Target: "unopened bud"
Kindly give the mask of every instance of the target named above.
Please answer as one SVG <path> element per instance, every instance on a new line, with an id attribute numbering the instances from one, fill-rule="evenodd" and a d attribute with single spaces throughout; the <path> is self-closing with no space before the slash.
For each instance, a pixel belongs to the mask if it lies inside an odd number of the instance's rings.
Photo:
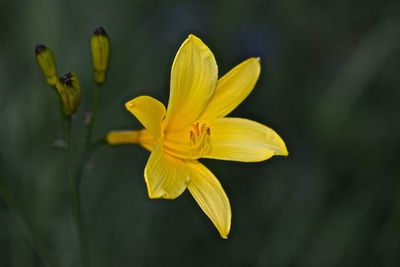
<path id="1" fill-rule="evenodd" d="M 48 85 L 53 86 L 56 84 L 57 80 L 57 75 L 56 64 L 54 55 L 51 50 L 44 45 L 42 44 L 37 44 L 35 48 L 35 53 L 36 59 L 45 77 L 48 84 Z"/>
<path id="2" fill-rule="evenodd" d="M 91 38 L 91 47 L 92 61 L 94 69 L 94 79 L 97 84 L 103 84 L 106 78 L 106 74 L 108 66 L 110 53 L 110 41 L 108 36 L 106 32 L 103 27 L 99 27 L 95 29 L 95 30 Z"/>
<path id="3" fill-rule="evenodd" d="M 65 114 L 69 116 L 75 113 L 80 103 L 81 95 L 81 90 L 79 81 L 76 74 L 72 72 L 68 72 L 63 75 L 57 80 L 56 87 L 61 100 L 63 109 Z"/>

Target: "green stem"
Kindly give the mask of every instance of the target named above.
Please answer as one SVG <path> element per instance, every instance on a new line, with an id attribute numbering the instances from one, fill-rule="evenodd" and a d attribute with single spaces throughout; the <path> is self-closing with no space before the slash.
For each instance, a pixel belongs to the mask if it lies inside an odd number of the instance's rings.
<path id="1" fill-rule="evenodd" d="M 46 250 L 42 244 L 35 236 L 32 230 L 32 228 L 27 219 L 22 213 L 20 208 L 7 184 L 0 173 L 0 193 L 14 215 L 16 219 L 19 226 L 25 235 L 32 247 L 35 251 L 45 266 L 54 266 L 49 258 L 48 254 Z"/>
<path id="2" fill-rule="evenodd" d="M 79 190 L 81 179 L 84 173 L 84 168 L 86 163 L 89 159 L 92 153 L 100 146 L 105 143 L 104 139 L 97 140 L 97 141 L 92 143 L 92 138 L 93 126 L 96 119 L 99 102 L 99 86 L 96 86 L 93 91 L 93 94 L 91 108 L 91 116 L 89 121 L 87 125 L 87 132 L 84 151 L 83 156 L 77 171 L 73 173 L 76 174 L 73 179 L 74 183 L 74 188 L 78 188 L 75 191 L 77 196 L 76 198 L 78 209 L 79 207 Z M 88 252 L 88 246 L 86 234 L 83 229 L 81 224 L 79 228 L 79 233 L 81 237 L 81 256 L 83 255 L 84 262 L 87 267 L 89 265 Z M 82 222 L 82 216 L 80 215 L 79 208 L 76 216 L 78 217 L 77 221 Z M 68 144 L 71 141 L 67 141 Z"/>
<path id="3" fill-rule="evenodd" d="M 95 122 L 98 108 L 99 100 L 99 86 L 96 86 L 93 91 L 92 103 L 91 112 L 91 117 L 87 127 L 86 146 L 85 146 L 87 150 L 91 143 L 93 126 Z"/>
<path id="4" fill-rule="evenodd" d="M 93 91 L 93 94 L 91 106 L 91 116 L 89 121 L 87 125 L 87 133 L 86 137 L 85 146 L 82 159 L 79 167 L 78 174 L 78 184 L 79 184 L 82 178 L 84 173 L 85 165 L 90 158 L 91 155 L 96 149 L 97 148 L 104 143 L 104 139 L 97 140 L 97 141 L 92 144 L 92 137 L 93 127 L 96 119 L 99 102 L 99 85 L 96 85 L 96 86 Z"/>
<path id="5" fill-rule="evenodd" d="M 76 227 L 77 231 L 78 243 L 81 265 L 82 266 L 88 266 L 88 253 L 86 240 L 84 231 L 83 226 L 80 205 L 80 194 L 79 185 L 75 169 L 72 158 L 71 131 L 71 119 L 70 115 L 65 117 L 64 133 L 66 145 L 65 152 L 65 160 L 69 179 L 72 204 L 72 209 L 74 220 Z"/>

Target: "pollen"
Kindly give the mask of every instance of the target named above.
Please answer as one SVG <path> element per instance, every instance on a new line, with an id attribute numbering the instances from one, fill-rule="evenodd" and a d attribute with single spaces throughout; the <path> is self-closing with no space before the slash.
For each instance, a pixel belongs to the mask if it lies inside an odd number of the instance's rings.
<path id="1" fill-rule="evenodd" d="M 211 129 L 205 124 L 201 124 L 200 126 L 199 122 L 197 122 L 192 125 L 192 127 L 190 131 L 190 146 L 192 149 L 192 153 L 197 156 L 200 157 L 202 156 L 210 153 L 210 145 Z"/>

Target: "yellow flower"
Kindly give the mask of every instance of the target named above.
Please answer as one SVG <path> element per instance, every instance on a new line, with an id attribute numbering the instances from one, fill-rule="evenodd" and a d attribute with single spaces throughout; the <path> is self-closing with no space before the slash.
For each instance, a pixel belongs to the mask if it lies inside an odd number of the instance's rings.
<path id="1" fill-rule="evenodd" d="M 266 160 L 274 155 L 288 155 L 285 144 L 275 131 L 259 123 L 246 119 L 225 117 L 245 99 L 252 90 L 259 76 L 260 70 L 259 58 L 251 58 L 244 61 L 218 80 L 218 68 L 213 54 L 210 50 L 200 39 L 193 35 L 189 35 L 179 49 L 172 65 L 168 109 L 159 101 L 149 96 L 139 96 L 126 103 L 126 108 L 141 122 L 145 129 L 138 131 L 112 131 L 107 136 L 108 144 L 136 143 L 151 151 L 144 173 L 148 193 L 150 198 L 158 198 L 173 199 L 177 197 L 187 188 L 202 209 L 214 224 L 223 238 L 227 238 L 231 224 L 231 209 L 229 201 L 219 181 L 205 166 L 198 161 L 199 158 L 208 158 L 247 162 L 254 162 Z"/>

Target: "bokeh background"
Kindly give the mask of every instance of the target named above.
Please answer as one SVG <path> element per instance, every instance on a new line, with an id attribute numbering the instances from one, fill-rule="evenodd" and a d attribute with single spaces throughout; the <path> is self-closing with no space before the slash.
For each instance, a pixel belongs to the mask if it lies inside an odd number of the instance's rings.
<path id="1" fill-rule="evenodd" d="M 260 56 L 262 64 L 262 74 L 254 92 L 232 114 L 263 122 L 277 131 L 287 143 L 290 157 L 277 157 L 261 163 L 239 163 L 208 160 L 204 161 L 220 180 L 230 199 L 233 211 L 232 231 L 228 240 L 222 239 L 187 191 L 175 201 L 149 200 L 142 173 L 149 153 L 137 146 L 102 147 L 95 153 L 82 183 L 83 213 L 90 241 L 91 266 L 358 266 L 400 266 L 400 122 L 400 2 L 395 0 L 355 0 L 321 1 L 313 0 L 247 1 L 106 1 L 0 0 L 0 172 L 2 186 L 11 189 L 19 212 L 12 212 L 5 198 L 0 198 L 0 266 L 44 266 L 25 234 L 30 231 L 55 266 L 78 266 L 76 238 L 71 215 L 69 189 L 65 174 L 62 149 L 53 146 L 63 135 L 54 93 L 45 83 L 34 58 L 34 44 L 44 43 L 54 51 L 60 73 L 72 70 L 80 76 L 84 98 L 73 123 L 73 141 L 76 160 L 81 156 L 85 130 L 83 121 L 89 106 L 93 87 L 89 40 L 95 27 L 104 26 L 112 40 L 112 53 L 108 79 L 100 94 L 100 107 L 94 131 L 95 138 L 102 138 L 109 130 L 139 128 L 140 124 L 122 107 L 126 101 L 138 95 L 152 95 L 167 104 L 171 63 L 179 46 L 190 32 L 199 35 L 215 54 L 221 75 L 249 56 Z M 26 227 L 21 229 L 21 219 Z"/>

